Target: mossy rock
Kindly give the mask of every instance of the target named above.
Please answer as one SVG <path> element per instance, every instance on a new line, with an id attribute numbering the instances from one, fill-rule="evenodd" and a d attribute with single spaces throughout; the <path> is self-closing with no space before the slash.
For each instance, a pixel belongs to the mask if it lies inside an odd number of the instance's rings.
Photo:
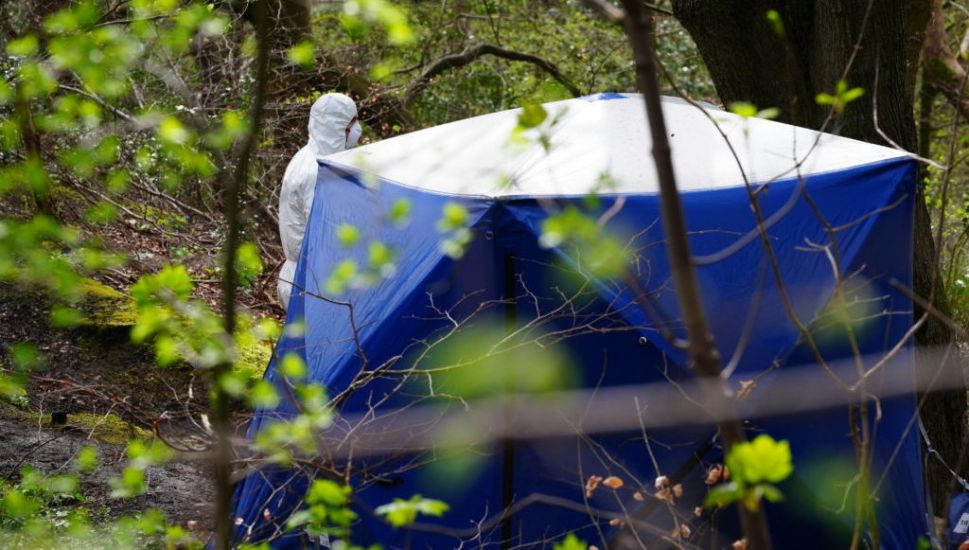
<path id="1" fill-rule="evenodd" d="M 136 310 L 132 299 L 126 294 L 116 290 L 94 279 L 84 278 L 81 283 L 82 298 L 79 306 L 85 317 L 82 326 L 97 328 L 110 328 L 129 327 L 134 325 L 137 319 Z"/>

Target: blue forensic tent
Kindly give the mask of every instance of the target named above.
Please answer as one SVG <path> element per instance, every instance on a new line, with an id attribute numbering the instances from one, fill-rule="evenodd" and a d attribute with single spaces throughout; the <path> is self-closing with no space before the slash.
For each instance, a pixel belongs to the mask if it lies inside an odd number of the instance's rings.
<path id="1" fill-rule="evenodd" d="M 684 382 L 692 378 L 685 354 L 672 340 L 683 336 L 661 227 L 656 178 L 642 99 L 636 94 L 605 94 L 544 105 L 549 116 L 536 128 L 517 131 L 520 109 L 445 124 L 332 155 L 320 164 L 317 190 L 297 272 L 284 333 L 265 377 L 283 388 L 278 359 L 291 352 L 305 360 L 311 380 L 324 384 L 331 396 L 343 395 L 335 423 L 389 420 L 386 430 L 418 436 L 436 429 L 433 421 L 403 426 L 391 422 L 419 405 L 450 407 L 474 417 L 475 402 L 428 398 L 435 385 L 422 376 L 404 376 L 409 364 L 421 369 L 442 336 L 488 317 L 529 336 L 524 341 L 565 350 L 574 360 L 568 387 L 608 389 L 631 385 Z M 770 121 L 750 119 L 668 98 L 663 105 L 703 297 L 720 354 L 731 367 L 730 385 L 766 396 L 776 391 L 790 409 L 748 420 L 749 436 L 764 433 L 790 441 L 796 472 L 780 486 L 787 501 L 766 507 L 774 541 L 778 548 L 844 547 L 852 529 L 854 456 L 847 401 L 836 399 L 820 408 L 772 382 L 787 369 L 806 364 L 819 375 L 811 382 L 835 397 L 842 390 L 824 374 L 789 313 L 803 321 L 817 350 L 832 366 L 852 355 L 840 318 L 852 317 L 854 343 L 869 369 L 891 348 L 901 347 L 891 365 L 867 378 L 869 388 L 890 381 L 904 390 L 872 407 L 872 489 L 876 495 L 882 548 L 914 548 L 926 522 L 915 404 L 913 359 L 903 336 L 912 325 L 911 303 L 898 288 L 911 286 L 915 161 L 895 150 Z M 377 455 L 330 448 L 324 452 L 352 459 L 356 544 L 382 543 L 385 548 L 548 547 L 569 532 L 603 548 L 632 520 L 647 546 L 680 522 L 691 527 L 685 546 L 726 547 L 738 536 L 735 510 L 693 515 L 707 492 L 706 469 L 724 459 L 714 429 L 698 411 L 694 420 L 647 429 L 648 449 L 639 426 L 627 424 L 597 433 L 563 434 L 477 446 L 472 460 L 433 449 Z M 301 507 L 308 483 L 305 474 L 284 468 L 266 468 L 243 480 L 236 489 L 236 540 L 272 540 L 274 547 L 310 547 L 320 540 L 284 529 L 287 516 Z M 629 254 L 623 273 L 597 267 L 606 244 L 558 235 L 570 211 L 588 212 Z M 377 506 L 416 494 L 447 501 L 452 508 L 440 518 L 421 515 L 417 529 L 393 529 L 373 512 Z M 346 223 L 360 229 L 363 243 L 380 241 L 393 253 L 393 268 L 370 274 L 368 246 L 341 243 L 338 228 Z M 487 366 L 500 376 L 543 371 L 529 354 L 509 354 Z M 684 488 L 672 507 L 649 498 L 658 469 Z M 292 401 L 256 414 L 249 437 L 292 414 Z M 449 203 L 464 206 L 469 234 L 438 223 Z M 664 414 L 662 402 L 609 403 L 647 419 Z M 758 233 L 750 193 L 758 198 L 776 264 L 772 264 Z M 621 477 L 623 488 L 585 491 L 593 475 Z M 345 394 L 361 373 L 381 365 L 387 372 Z M 839 281 L 846 296 L 843 311 L 830 306 Z M 388 213 L 403 211 L 401 200 L 410 206 L 404 222 Z M 333 274 L 350 259 L 358 268 Z M 619 512 L 629 521 L 609 521 Z"/>

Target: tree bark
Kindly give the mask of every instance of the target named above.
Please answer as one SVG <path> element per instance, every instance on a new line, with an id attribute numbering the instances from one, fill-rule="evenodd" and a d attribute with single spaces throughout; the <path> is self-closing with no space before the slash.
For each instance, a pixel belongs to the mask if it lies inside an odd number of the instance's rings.
<path id="1" fill-rule="evenodd" d="M 865 96 L 849 104 L 844 112 L 827 130 L 860 140 L 885 144 L 882 132 L 905 150 L 917 151 L 917 134 L 913 108 L 918 60 L 932 0 L 885 0 L 862 2 L 855 0 L 672 0 L 674 13 L 694 39 L 723 102 L 748 101 L 760 107 L 779 107 L 782 121 L 819 129 L 825 122 L 829 110 L 816 105 L 815 94 L 833 91 L 839 80 L 865 88 Z M 966 396 L 962 389 L 929 393 L 920 414 L 935 446 L 949 463 L 956 466 L 966 431 Z M 915 203 L 914 236 L 915 240 L 914 291 L 921 296 L 931 296 L 939 311 L 948 312 L 944 289 L 938 282 L 935 249 L 929 215 L 920 186 Z M 920 347 L 949 346 L 954 339 L 951 330 L 943 323 L 931 318 L 915 338 Z M 951 478 L 938 464 L 932 462 L 926 474 L 936 510 L 944 509 Z M 929 379 L 940 366 L 919 360 L 916 374 L 923 379 Z M 779 36 L 765 16 L 771 8 L 779 13 L 785 28 Z M 965 464 L 958 464 L 959 472 L 965 474 Z"/>
<path id="2" fill-rule="evenodd" d="M 967 80 L 967 73 L 955 54 L 949 46 L 941 0 L 934 0 L 931 17 L 926 31 L 923 49 L 923 76 L 926 83 L 930 83 L 933 89 L 940 91 L 953 106 L 958 110 L 961 116 L 969 118 L 969 95 L 966 90 Z"/>

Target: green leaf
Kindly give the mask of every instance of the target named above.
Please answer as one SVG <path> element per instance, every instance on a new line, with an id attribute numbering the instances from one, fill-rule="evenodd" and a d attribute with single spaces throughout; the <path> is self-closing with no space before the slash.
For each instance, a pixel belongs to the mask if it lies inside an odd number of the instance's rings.
<path id="1" fill-rule="evenodd" d="M 249 285 L 262 274 L 263 266 L 259 250 L 255 243 L 249 242 L 245 242 L 238 247 L 236 253 L 236 259 L 239 282 L 243 285 Z"/>
<path id="2" fill-rule="evenodd" d="M 172 144 L 181 145 L 185 144 L 189 141 L 191 134 L 178 118 L 170 115 L 163 118 L 158 127 L 157 133 L 160 139 L 165 142 Z"/>
<path id="3" fill-rule="evenodd" d="M 472 234 L 470 230 L 465 227 L 454 232 L 451 237 L 441 242 L 441 251 L 447 256 L 453 259 L 460 259 L 464 254 L 466 247 L 470 243 Z"/>
<path id="4" fill-rule="evenodd" d="M 347 247 L 351 247 L 358 243 L 362 235 L 360 230 L 355 225 L 344 223 L 338 226 L 336 232 L 338 241 L 340 242 L 341 246 Z"/>
<path id="5" fill-rule="evenodd" d="M 114 478 L 109 481 L 112 488 L 111 497 L 130 498 L 144 493 L 146 489 L 143 469 L 131 466 L 128 466 L 123 470 L 120 478 Z"/>
<path id="6" fill-rule="evenodd" d="M 745 118 L 753 117 L 757 115 L 758 110 L 754 105 L 748 102 L 734 102 L 729 105 L 729 110 L 733 113 Z"/>
<path id="7" fill-rule="evenodd" d="M 846 104 L 857 99 L 864 95 L 864 88 L 857 87 L 845 91 L 842 95 L 842 99 Z"/>
<path id="8" fill-rule="evenodd" d="M 331 480 L 325 479 L 320 479 L 313 482 L 306 496 L 306 502 L 311 505 L 316 504 L 322 504 L 334 507 L 340 507 L 347 504 L 349 497 L 350 489 Z"/>
<path id="9" fill-rule="evenodd" d="M 287 52 L 287 58 L 290 63 L 304 67 L 310 67 L 313 65 L 315 54 L 315 46 L 310 40 L 303 40 L 290 48 Z"/>
<path id="10" fill-rule="evenodd" d="M 831 105 L 839 115 L 846 108 L 847 104 L 859 98 L 864 95 L 864 89 L 859 87 L 850 88 L 845 80 L 840 80 L 836 85 L 834 94 L 821 93 L 816 96 L 815 100 L 818 105 Z"/>
<path id="11" fill-rule="evenodd" d="M 357 276 L 358 272 L 358 267 L 356 261 L 349 259 L 345 259 L 338 263 L 333 269 L 324 286 L 326 292 L 332 295 L 340 295 L 344 293 Z"/>
<path id="12" fill-rule="evenodd" d="M 227 394 L 234 397 L 239 397 L 245 394 L 246 390 L 246 374 L 238 372 L 227 372 L 218 378 L 219 387 Z"/>
<path id="13" fill-rule="evenodd" d="M 10 348 L 10 353 L 14 366 L 19 370 L 24 371 L 35 370 L 44 365 L 44 358 L 33 344 L 26 343 L 16 343 Z"/>
<path id="14" fill-rule="evenodd" d="M 744 494 L 742 487 L 737 483 L 732 481 L 727 483 L 718 485 L 712 488 L 707 495 L 704 501 L 704 506 L 708 508 L 719 507 L 724 507 L 729 505 L 742 499 Z"/>
<path id="15" fill-rule="evenodd" d="M 174 338 L 167 335 L 160 335 L 155 340 L 154 344 L 156 361 L 160 367 L 165 367 L 170 365 L 182 358 L 179 348 L 179 342 Z"/>
<path id="16" fill-rule="evenodd" d="M 772 503 L 783 501 L 783 495 L 777 487 L 767 484 L 760 484 L 755 487 L 758 496 L 763 498 Z"/>
<path id="17" fill-rule="evenodd" d="M 254 384 L 250 391 L 249 400 L 250 405 L 254 408 L 261 409 L 275 409 L 281 401 L 280 397 L 274 385 L 264 380 L 259 380 Z"/>
<path id="18" fill-rule="evenodd" d="M 767 119 L 774 119 L 780 114 L 780 110 L 776 108 L 769 108 L 761 110 L 758 110 L 756 106 L 748 102 L 734 102 L 729 105 L 730 111 L 744 118 L 750 118 L 755 117 Z"/>
<path id="19" fill-rule="evenodd" d="M 83 321 L 84 317 L 82 313 L 73 307 L 63 306 L 55 306 L 50 313 L 50 318 L 51 324 L 57 327 L 68 328 L 77 326 Z"/>
<path id="20" fill-rule="evenodd" d="M 440 517 L 449 509 L 449 505 L 441 501 L 423 498 L 419 495 L 414 495 L 408 500 L 397 498 L 391 503 L 379 506 L 375 510 L 377 514 L 385 516 L 393 527 L 402 527 L 412 525 L 419 514 L 430 515 Z"/>
<path id="21" fill-rule="evenodd" d="M 573 533 L 569 533 L 565 539 L 558 543 L 554 544 L 553 550 L 587 550 L 588 546 L 586 542 L 582 541 Z"/>
<path id="22" fill-rule="evenodd" d="M 530 104 L 523 107 L 521 112 L 518 117 L 518 123 L 519 127 L 526 129 L 537 127 L 547 118 L 548 114 L 542 105 L 538 104 Z"/>
<path id="23" fill-rule="evenodd" d="M 280 373 L 285 377 L 296 380 L 304 379 L 307 374 L 307 369 L 305 363 L 299 355 L 294 353 L 287 353 L 283 358 L 280 364 L 279 369 Z"/>
<path id="24" fill-rule="evenodd" d="M 0 79 L 0 105 L 4 105 L 12 101 L 14 97 L 14 90 L 12 86 L 4 79 Z"/>
<path id="25" fill-rule="evenodd" d="M 817 94 L 815 100 L 817 104 L 822 105 L 834 105 L 837 101 L 836 97 L 826 93 Z"/>
<path id="26" fill-rule="evenodd" d="M 0 374 L 0 397 L 19 403 L 23 402 L 22 400 L 26 399 L 26 390 L 24 389 L 25 377 L 22 375 L 6 375 Z"/>
<path id="27" fill-rule="evenodd" d="M 777 441 L 766 434 L 761 434 L 751 441 L 738 444 L 733 447 L 728 454 L 726 461 L 732 476 L 744 483 L 751 485 L 763 482 L 776 483 L 784 480 L 792 473 L 793 469 L 790 447 L 788 441 Z"/>
<path id="28" fill-rule="evenodd" d="M 85 473 L 91 473 L 98 467 L 99 461 L 99 452 L 97 447 L 92 445 L 86 445 L 80 449 L 77 455 L 76 462 L 78 471 Z"/>
<path id="29" fill-rule="evenodd" d="M 374 269 L 382 272 L 387 266 L 393 262 L 394 256 L 392 249 L 380 241 L 374 241 L 370 243 L 369 250 L 369 266 Z"/>
<path id="30" fill-rule="evenodd" d="M 461 204 L 453 202 L 448 202 L 443 206 L 442 216 L 438 222 L 437 226 L 438 230 L 442 232 L 458 230 L 467 226 L 469 214 L 466 208 Z"/>
<path id="31" fill-rule="evenodd" d="M 780 109 L 774 107 L 763 109 L 757 113 L 757 117 L 769 120 L 772 120 L 776 118 L 780 115 Z"/>
<path id="32" fill-rule="evenodd" d="M 766 12 L 766 18 L 776 35 L 783 38 L 785 34 L 782 18 L 777 10 L 771 9 Z"/>
<path id="33" fill-rule="evenodd" d="M 400 46 L 410 44 L 415 40 L 416 36 L 408 21 L 407 12 L 401 7 L 387 0 L 347 0 L 343 5 L 343 12 L 340 19 L 343 26 L 352 36 L 361 38 L 369 32 L 370 26 L 375 25 L 384 30 L 391 45 Z"/>
<path id="34" fill-rule="evenodd" d="M 32 55 L 37 52 L 39 44 L 38 38 L 33 34 L 9 41 L 6 46 L 6 51 L 9 55 L 17 57 L 24 57 Z"/>
<path id="35" fill-rule="evenodd" d="M 396 226 L 400 228 L 408 223 L 411 211 L 411 205 L 409 200 L 401 198 L 396 200 L 392 205 L 388 213 L 388 219 Z"/>

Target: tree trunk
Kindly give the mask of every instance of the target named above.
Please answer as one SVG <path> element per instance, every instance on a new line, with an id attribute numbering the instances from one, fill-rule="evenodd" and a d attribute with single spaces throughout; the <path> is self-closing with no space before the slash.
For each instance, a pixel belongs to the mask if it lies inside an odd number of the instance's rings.
<path id="1" fill-rule="evenodd" d="M 867 2 L 852 0 L 672 0 L 675 14 L 694 39 L 724 103 L 747 100 L 760 108 L 779 107 L 782 121 L 820 129 L 829 111 L 815 104 L 815 94 L 833 91 L 840 79 L 865 89 L 865 95 L 851 103 L 827 131 L 870 142 L 886 144 L 878 128 L 895 143 L 910 151 L 917 151 L 917 135 L 913 109 L 918 56 L 930 12 L 931 0 L 883 0 Z M 957 464 L 965 433 L 966 395 L 962 389 L 930 393 L 920 413 L 934 445 L 951 465 L 965 473 L 965 464 Z M 943 287 L 937 281 L 935 250 L 928 211 L 920 187 L 915 205 L 915 254 L 914 291 L 921 296 L 933 296 L 936 307 L 943 312 L 948 311 Z M 933 460 L 926 474 L 936 510 L 943 510 L 952 478 Z M 949 327 L 932 318 L 915 337 L 919 346 L 932 347 L 948 346 L 954 339 Z M 940 365 L 920 361 L 917 370 L 921 380 L 929 380 Z M 780 36 L 765 16 L 770 9 L 777 10 L 785 27 Z"/>

